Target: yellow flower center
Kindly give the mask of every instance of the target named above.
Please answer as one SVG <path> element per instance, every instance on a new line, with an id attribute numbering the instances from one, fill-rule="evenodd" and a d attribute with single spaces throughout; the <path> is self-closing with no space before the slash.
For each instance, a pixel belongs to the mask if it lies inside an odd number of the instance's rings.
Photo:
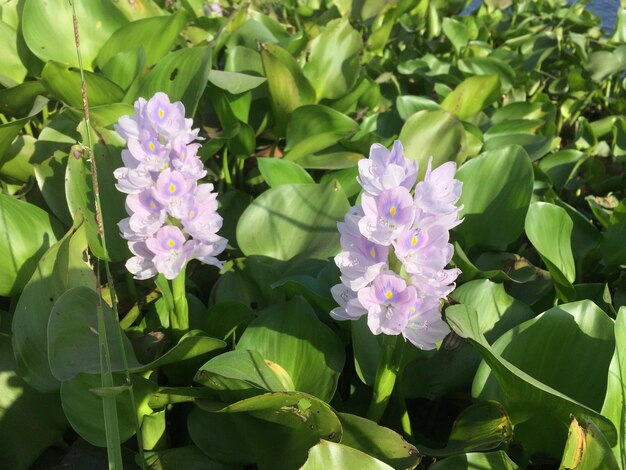
<path id="1" fill-rule="evenodd" d="M 389 210 L 390 215 L 393 217 L 395 216 L 397 211 L 395 206 L 391 206 L 391 208 Z"/>
<path id="2" fill-rule="evenodd" d="M 170 193 L 174 193 L 176 191 L 176 187 L 174 183 L 170 183 L 169 187 L 168 185 L 168 190 Z"/>
<path id="3" fill-rule="evenodd" d="M 189 219 L 193 219 L 195 216 L 196 215 L 195 210 L 191 210 L 188 215 L 188 216 Z"/>
<path id="4" fill-rule="evenodd" d="M 375 258 L 376 253 L 374 248 L 371 248 L 370 254 L 372 258 Z"/>
<path id="5" fill-rule="evenodd" d="M 153 153 L 155 150 L 155 146 L 153 142 L 150 142 L 149 144 L 149 148 Z"/>
<path id="6" fill-rule="evenodd" d="M 391 290 L 387 290 L 385 294 L 385 297 L 390 300 L 391 299 L 393 298 L 393 294 Z"/>
<path id="7" fill-rule="evenodd" d="M 413 246 L 417 244 L 417 236 L 415 235 L 414 234 L 411 240 L 411 245 Z"/>
<path id="8" fill-rule="evenodd" d="M 173 239 L 169 239 L 167 243 L 167 245 L 171 248 L 175 246 L 175 241 Z"/>
<path id="9" fill-rule="evenodd" d="M 185 159 L 185 152 L 181 152 L 180 159 L 183 160 Z"/>
<path id="10" fill-rule="evenodd" d="M 154 201 L 152 200 L 151 199 L 149 206 L 150 204 L 150 208 L 155 209 L 156 209 L 156 205 Z"/>
<path id="11" fill-rule="evenodd" d="M 160 118 L 162 119 L 164 116 L 164 110 L 161 108 L 160 107 L 158 113 Z"/>

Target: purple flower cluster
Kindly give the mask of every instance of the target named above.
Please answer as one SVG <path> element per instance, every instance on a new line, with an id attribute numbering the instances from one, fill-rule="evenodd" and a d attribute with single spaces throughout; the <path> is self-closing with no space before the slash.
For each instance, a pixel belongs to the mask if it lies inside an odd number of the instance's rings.
<path id="1" fill-rule="evenodd" d="M 198 180 L 206 175 L 203 165 L 196 154 L 201 145 L 193 142 L 198 139 L 198 129 L 191 129 L 192 119 L 186 119 L 182 102 L 171 103 L 166 94 L 158 92 L 148 101 L 140 97 L 135 103 L 135 116 L 122 116 L 115 127 L 117 131 L 127 142 L 127 149 L 122 151 L 122 159 L 125 166 L 114 171 L 114 175 L 117 179 L 117 189 L 127 194 L 126 209 L 129 217 L 119 222 L 120 230 L 134 256 L 127 261 L 126 268 L 138 279 L 147 279 L 161 272 L 168 279 L 176 278 L 189 259 L 197 259 L 205 263 L 221 267 L 222 263 L 216 258 L 225 248 L 227 241 L 217 234 L 222 225 L 222 218 L 217 213 L 217 197 L 212 184 L 198 184 Z"/>
<path id="2" fill-rule="evenodd" d="M 378 143 L 371 147 L 369 159 L 359 161 L 359 182 L 364 190 L 360 205 L 352 207 L 338 227 L 341 235 L 342 250 L 334 259 L 341 272 L 341 283 L 330 290 L 339 305 L 330 315 L 337 320 L 354 320 L 366 314 L 369 327 L 374 334 L 402 335 L 420 349 L 432 349 L 450 330 L 441 317 L 441 300 L 454 289 L 454 281 L 461 272 L 457 269 L 445 269 L 453 254 L 453 247 L 449 242 L 449 230 L 460 223 L 456 204 L 461 194 L 462 183 L 454 178 L 456 167 L 455 163 L 449 161 L 432 171 L 430 160 L 424 179 L 416 184 L 418 169 L 417 162 L 405 159 L 401 142 L 395 141 L 391 152 Z"/>

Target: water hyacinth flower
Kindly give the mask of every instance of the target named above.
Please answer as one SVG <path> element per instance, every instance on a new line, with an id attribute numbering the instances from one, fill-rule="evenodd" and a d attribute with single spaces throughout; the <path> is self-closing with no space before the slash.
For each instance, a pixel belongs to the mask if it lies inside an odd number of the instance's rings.
<path id="1" fill-rule="evenodd" d="M 129 248 L 134 255 L 126 264 L 127 269 L 138 279 L 147 279 L 161 272 L 168 279 L 175 279 L 189 260 L 194 259 L 220 267 L 222 263 L 216 258 L 226 247 L 226 240 L 217 234 L 222 225 L 222 219 L 217 212 L 216 195 L 211 184 L 197 184 L 207 173 L 196 154 L 201 145 L 193 142 L 198 139 L 198 129 L 192 129 L 192 120 L 185 118 L 184 105 L 180 102 L 171 103 L 167 94 L 158 92 L 149 100 L 139 99 L 134 103 L 135 115 L 121 117 L 115 127 L 117 132 L 127 141 L 127 149 L 122 151 L 122 159 L 125 166 L 114 171 L 117 189 L 128 194 L 125 207 L 129 216 L 118 223 L 121 234 L 129 243 Z"/>
<path id="2" fill-rule="evenodd" d="M 449 242 L 449 230 L 460 223 L 457 202 L 460 197 L 462 183 L 454 178 L 456 163 L 448 162 L 433 170 L 430 159 L 424 180 L 416 182 L 418 171 L 417 162 L 405 159 L 400 141 L 396 141 L 390 151 L 378 144 L 372 145 L 369 158 L 359 162 L 359 182 L 364 190 L 361 199 L 361 204 L 350 209 L 343 222 L 338 223 L 342 250 L 334 259 L 340 270 L 342 283 L 332 288 L 331 292 L 338 305 L 330 314 L 336 320 L 354 320 L 366 315 L 369 328 L 374 334 L 401 335 L 420 349 L 432 349 L 451 331 L 441 317 L 441 302 L 454 288 L 454 282 L 460 273 L 458 269 L 445 269 L 453 255 L 453 247 Z"/>

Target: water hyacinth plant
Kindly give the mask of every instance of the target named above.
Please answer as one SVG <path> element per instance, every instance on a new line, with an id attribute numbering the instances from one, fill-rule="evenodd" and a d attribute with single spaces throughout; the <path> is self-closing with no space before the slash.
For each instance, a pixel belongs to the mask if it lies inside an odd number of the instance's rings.
<path id="1" fill-rule="evenodd" d="M 337 320 L 356 320 L 366 314 L 368 327 L 373 334 L 400 335 L 422 350 L 434 349 L 451 330 L 441 317 L 442 300 L 455 288 L 454 281 L 460 273 L 459 268 L 445 269 L 452 259 L 454 248 L 449 242 L 449 231 L 461 222 L 458 215 L 460 208 L 455 205 L 461 195 L 462 183 L 454 178 L 456 164 L 450 161 L 432 171 L 430 160 L 423 180 L 416 183 L 418 172 L 418 163 L 404 157 L 402 143 L 395 141 L 390 151 L 380 144 L 373 144 L 368 159 L 360 160 L 358 180 L 364 191 L 359 205 L 352 207 L 338 226 L 341 236 L 342 250 L 334 259 L 341 272 L 341 283 L 330 289 L 339 306 L 329 314 Z M 398 359 L 393 351 L 388 351 L 380 365 L 369 417 L 376 420 L 380 418 L 394 385 Z M 396 342 L 386 343 L 386 349 L 401 349 L 402 345 Z"/>
<path id="2" fill-rule="evenodd" d="M 2 468 L 19 470 L 72 466 L 174 470 L 191 468 L 283 470 L 351 469 L 442 470 L 449 469 L 626 468 L 626 361 L 622 358 L 626 342 L 626 80 L 626 9 L 610 2 L 615 24 L 600 21 L 595 7 L 603 1 L 533 0 L 499 1 L 253 0 L 6 0 L 0 6 L 0 250 L 0 452 Z"/>

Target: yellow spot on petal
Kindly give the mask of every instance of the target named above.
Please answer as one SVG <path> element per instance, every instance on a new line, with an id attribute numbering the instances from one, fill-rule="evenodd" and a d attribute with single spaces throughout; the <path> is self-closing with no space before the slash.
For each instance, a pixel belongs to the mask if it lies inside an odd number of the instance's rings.
<path id="1" fill-rule="evenodd" d="M 175 241 L 171 239 L 169 239 L 167 243 L 167 244 L 170 248 L 175 246 Z"/>
<path id="2" fill-rule="evenodd" d="M 170 184 L 168 187 L 168 191 L 171 193 L 174 193 L 176 191 L 176 187 L 175 184 L 171 183 Z"/>
<path id="3" fill-rule="evenodd" d="M 183 160 L 185 159 L 185 152 L 181 152 L 180 159 Z"/>
<path id="4" fill-rule="evenodd" d="M 413 246 L 417 244 L 417 236 L 415 235 L 414 234 L 411 240 L 411 245 Z"/>
<path id="5" fill-rule="evenodd" d="M 155 209 L 156 209 L 156 205 L 154 201 L 150 201 L 150 208 Z"/>
<path id="6" fill-rule="evenodd" d="M 196 214 L 194 210 L 191 210 L 188 215 L 189 220 L 194 218 Z"/>
<path id="7" fill-rule="evenodd" d="M 375 258 L 376 252 L 375 253 L 375 248 L 372 248 L 370 252 L 371 257 L 374 258 Z"/>
<path id="8" fill-rule="evenodd" d="M 162 119 L 164 116 L 164 110 L 161 108 L 159 108 L 158 113 L 160 118 Z"/>
<path id="9" fill-rule="evenodd" d="M 393 217 L 396 215 L 397 211 L 395 206 L 391 206 L 391 208 L 389 210 L 390 215 Z"/>
<path id="10" fill-rule="evenodd" d="M 416 309 L 413 307 L 411 310 L 411 314 L 415 313 Z"/>
<path id="11" fill-rule="evenodd" d="M 149 148 L 153 153 L 155 150 L 155 146 L 153 142 L 150 142 L 149 144 Z"/>
<path id="12" fill-rule="evenodd" d="M 385 297 L 388 299 L 392 299 L 393 295 L 392 291 L 391 290 L 387 290 L 386 294 L 385 292 Z"/>

